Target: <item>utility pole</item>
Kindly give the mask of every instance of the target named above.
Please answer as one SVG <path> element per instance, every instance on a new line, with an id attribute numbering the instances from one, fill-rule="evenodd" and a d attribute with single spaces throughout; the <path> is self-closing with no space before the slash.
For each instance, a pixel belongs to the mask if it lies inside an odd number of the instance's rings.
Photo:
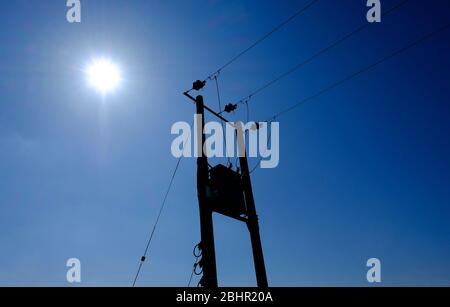
<path id="1" fill-rule="evenodd" d="M 258 216 L 257 216 L 254 199 L 251 181 L 248 164 L 246 149 L 245 150 L 244 132 L 238 128 L 237 133 L 238 146 L 240 155 L 240 163 L 244 193 L 247 210 L 247 219 L 246 223 L 250 233 L 254 263 L 258 287 L 263 288 L 267 288 L 268 284 L 262 247 L 260 236 Z"/>
<path id="2" fill-rule="evenodd" d="M 204 103 L 202 95 L 196 98 L 197 129 L 196 134 L 198 142 L 197 143 L 197 151 L 198 155 L 197 162 L 197 189 L 199 205 L 200 217 L 201 241 L 202 259 L 203 277 L 201 283 L 205 288 L 218 288 L 214 238 L 212 214 L 213 212 L 207 201 L 207 184 L 209 176 L 207 157 L 203 150 L 205 141 L 204 128 L 205 123 L 204 114 Z"/>
<path id="3" fill-rule="evenodd" d="M 250 234 L 257 284 L 259 288 L 267 288 L 268 284 L 260 235 L 258 217 L 256 211 L 251 182 L 245 145 L 243 128 L 240 124 L 235 125 L 237 136 L 238 148 L 241 171 L 236 172 L 222 165 L 209 169 L 207 154 L 204 150 L 205 136 L 204 132 L 205 120 L 204 116 L 206 110 L 228 124 L 232 124 L 228 120 L 205 105 L 202 96 L 192 97 L 188 91 L 183 94 L 196 104 L 197 121 L 196 125 L 197 129 L 196 134 L 198 156 L 197 161 L 197 188 L 200 214 L 201 244 L 202 255 L 201 266 L 203 270 L 203 277 L 199 284 L 206 288 L 213 289 L 218 287 L 214 237 L 212 214 L 215 212 L 246 223 Z M 192 88 L 197 90 L 204 86 L 204 82 L 198 80 Z"/>

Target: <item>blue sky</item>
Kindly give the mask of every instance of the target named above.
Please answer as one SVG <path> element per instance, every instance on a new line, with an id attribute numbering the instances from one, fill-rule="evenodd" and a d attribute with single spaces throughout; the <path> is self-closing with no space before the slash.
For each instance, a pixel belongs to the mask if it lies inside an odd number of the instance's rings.
<path id="1" fill-rule="evenodd" d="M 74 256 L 82 261 L 82 286 L 130 286 L 176 162 L 170 152 L 172 124 L 177 121 L 191 121 L 195 107 L 180 94 L 196 79 L 203 78 L 309 1 L 224 1 L 82 0 L 82 24 L 68 24 L 65 19 L 66 9 L 64 0 L 1 1 L 0 12 L 0 285 L 67 286 L 65 262 Z M 280 166 L 273 170 L 257 170 L 252 177 L 270 285 L 277 286 L 366 286 L 366 260 L 373 257 L 381 259 L 383 285 L 450 285 L 450 141 L 450 86 L 450 34 L 447 30 L 280 118 Z M 264 119 L 447 23 L 450 4 L 444 0 L 423 1 L 411 0 L 400 9 L 252 99 L 251 120 Z M 235 101 L 365 22 L 365 1 L 321 0 L 311 9 L 222 72 L 219 79 L 224 102 Z M 191 250 L 200 238 L 195 181 L 196 160 L 183 159 L 138 284 L 150 286 L 186 286 L 194 260 Z M 225 286 L 255 285 L 249 238 L 244 225 L 216 215 L 215 228 L 219 284 Z M 125 80 L 117 91 L 104 99 L 87 85 L 84 69 L 91 59 L 106 56 L 119 63 Z M 208 105 L 218 107 L 213 85 L 202 92 Z M 238 110 L 230 119 L 245 119 L 245 110 Z M 384 10 L 400 1 L 382 0 Z"/>

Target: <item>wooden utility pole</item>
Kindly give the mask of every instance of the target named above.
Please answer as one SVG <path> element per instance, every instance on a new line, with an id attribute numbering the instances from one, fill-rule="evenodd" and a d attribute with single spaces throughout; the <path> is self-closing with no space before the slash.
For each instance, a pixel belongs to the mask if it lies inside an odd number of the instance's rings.
<path id="1" fill-rule="evenodd" d="M 254 263 L 258 287 L 263 288 L 267 288 L 268 284 L 262 245 L 260 237 L 259 224 L 258 217 L 256 211 L 252 187 L 248 164 L 244 138 L 244 131 L 238 127 L 237 131 L 238 151 L 240 154 L 240 163 L 245 200 L 247 211 L 247 219 L 246 223 L 250 233 Z"/>
<path id="2" fill-rule="evenodd" d="M 205 105 L 202 95 L 194 98 L 187 92 L 183 94 L 196 104 L 197 123 L 196 124 L 197 129 L 196 133 L 197 147 L 197 186 L 200 216 L 201 240 L 200 247 L 202 251 L 202 255 L 201 266 L 203 270 L 203 277 L 199 284 L 206 288 L 213 289 L 218 287 L 214 237 L 212 214 L 216 212 L 246 223 L 250 234 L 256 278 L 258 287 L 263 288 L 267 288 L 268 284 L 262 246 L 260 236 L 258 217 L 256 211 L 252 188 L 244 139 L 245 137 L 243 129 L 241 125 L 236 125 L 239 157 L 241 170 L 240 174 L 229 169 L 224 171 L 225 166 L 217 170 L 229 178 L 233 178 L 234 174 L 239 177 L 238 184 L 230 186 L 231 192 L 236 192 L 241 195 L 242 202 L 237 195 L 235 203 L 231 203 L 221 204 L 224 198 L 228 198 L 222 194 L 214 197 L 211 184 L 213 184 L 209 169 L 207 154 L 204 150 L 205 138 L 204 130 L 205 122 L 204 114 L 206 110 L 228 124 L 232 124 L 228 120 Z M 238 203 L 242 203 L 242 208 L 241 210 Z"/>
<path id="3" fill-rule="evenodd" d="M 212 214 L 213 212 L 207 201 L 207 185 L 209 174 L 207 157 L 203 150 L 205 141 L 204 128 L 205 123 L 204 116 L 204 102 L 202 96 L 197 96 L 196 101 L 197 129 L 196 134 L 197 140 L 197 151 L 198 155 L 197 162 L 197 189 L 199 205 L 200 217 L 201 240 L 202 260 L 203 277 L 201 281 L 201 285 L 206 288 L 218 288 L 214 238 Z"/>

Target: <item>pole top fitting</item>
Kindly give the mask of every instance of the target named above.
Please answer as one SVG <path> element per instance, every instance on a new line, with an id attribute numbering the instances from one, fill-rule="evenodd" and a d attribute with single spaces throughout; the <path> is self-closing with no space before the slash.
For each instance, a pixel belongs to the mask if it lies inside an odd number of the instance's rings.
<path id="1" fill-rule="evenodd" d="M 228 113 L 230 113 L 236 110 L 237 108 L 237 104 L 235 104 L 229 103 L 231 104 L 227 104 L 225 107 L 224 111 Z"/>
<path id="2" fill-rule="evenodd" d="M 192 89 L 198 91 L 205 87 L 206 83 L 206 81 L 205 81 L 198 80 L 193 83 Z"/>

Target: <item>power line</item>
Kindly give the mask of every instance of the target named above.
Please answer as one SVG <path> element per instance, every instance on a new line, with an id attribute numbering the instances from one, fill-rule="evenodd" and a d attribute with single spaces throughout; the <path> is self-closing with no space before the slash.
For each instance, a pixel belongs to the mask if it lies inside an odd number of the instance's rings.
<path id="1" fill-rule="evenodd" d="M 220 92 L 217 76 L 214 76 L 214 78 L 216 86 L 217 96 L 218 100 L 219 110 L 222 111 L 221 97 Z"/>
<path id="2" fill-rule="evenodd" d="M 248 103 L 251 98 L 265 90 L 288 76 L 307 64 L 345 41 L 363 30 L 369 26 L 370 26 L 370 23 L 366 22 L 365 23 L 328 46 L 322 49 L 307 59 L 296 65 L 284 73 L 273 79 L 257 89 L 253 92 L 244 98 L 238 101 L 238 103 L 243 104 Z M 399 3 L 385 12 L 384 11 L 383 16 L 387 16 L 408 2 L 410 0 L 404 0 Z"/>
<path id="3" fill-rule="evenodd" d="M 215 76 L 216 76 L 223 70 L 252 49 L 264 41 L 272 35 L 281 29 L 296 18 L 305 12 L 316 3 L 321 0 L 313 0 L 305 6 L 299 10 L 287 19 L 252 44 L 247 48 L 242 51 L 232 58 L 222 66 L 213 73 L 206 78 L 210 80 Z"/>
<path id="4" fill-rule="evenodd" d="M 219 84 L 217 76 L 213 76 L 215 77 L 213 78 L 215 82 L 216 88 L 217 97 L 218 101 L 220 115 L 223 112 L 221 100 L 221 96 L 220 91 Z M 221 118 L 222 127 L 224 127 L 224 120 Z"/>
<path id="5" fill-rule="evenodd" d="M 215 81 L 216 89 L 218 102 L 219 108 L 219 112 L 221 112 L 223 111 L 222 106 L 222 101 L 221 97 L 219 84 L 218 80 L 218 76 L 217 75 L 213 78 Z M 225 131 L 225 124 L 223 120 L 221 118 L 221 123 L 223 131 Z M 225 133 L 223 136 L 224 144 L 226 140 L 226 138 Z M 227 161 L 227 163 L 230 164 L 230 159 L 228 156 Z"/>
<path id="6" fill-rule="evenodd" d="M 194 276 L 195 270 L 195 265 L 194 263 L 194 267 L 192 271 L 191 272 L 191 273 L 187 287 L 189 288 L 191 284 L 193 276 Z"/>
<path id="7" fill-rule="evenodd" d="M 195 258 L 195 262 L 189 279 L 188 286 L 186 287 L 190 287 L 192 280 L 194 275 L 198 276 L 202 274 L 204 272 L 197 272 L 197 267 L 201 266 L 201 257 L 202 257 L 201 242 L 194 247 L 193 254 Z M 200 252 L 196 253 L 196 249 L 200 250 L 198 251 Z"/>
<path id="8" fill-rule="evenodd" d="M 266 148 L 270 147 L 269 146 L 269 143 L 272 143 L 272 128 L 269 129 L 269 123 L 267 123 L 267 131 L 268 135 Z M 260 157 L 254 167 L 251 169 L 249 174 L 251 175 L 258 167 L 261 163 L 263 159 L 263 157 Z"/>
<path id="9" fill-rule="evenodd" d="M 271 119 L 271 121 L 293 110 L 307 102 L 318 97 L 331 90 L 360 75 L 361 74 L 370 70 L 382 63 L 412 48 L 429 39 L 435 35 L 446 30 L 450 27 L 450 23 L 423 36 L 419 39 L 399 49 L 375 62 L 370 65 L 365 67 L 342 79 L 334 83 L 315 94 L 306 98 L 295 104 L 275 114 Z"/>
<path id="10" fill-rule="evenodd" d="M 151 242 L 155 233 L 156 228 L 158 224 L 163 211 L 166 204 L 167 199 L 170 192 L 176 175 L 179 168 L 182 157 L 180 157 L 177 162 L 176 166 L 174 170 L 167 190 L 162 203 L 156 220 L 152 230 L 149 238 L 143 255 L 140 262 L 137 273 L 136 274 L 133 283 L 133 287 L 135 286 L 143 265 L 146 259 L 146 257 L 148 253 Z"/>
<path id="11" fill-rule="evenodd" d="M 436 35 L 450 28 L 450 24 L 447 24 L 423 36 L 417 40 L 393 52 L 386 56 L 371 64 L 332 84 L 323 89 L 315 94 L 310 96 L 287 108 L 277 113 L 269 119 L 265 121 L 269 123 L 276 119 L 292 111 L 310 101 L 338 87 L 348 81 L 372 69 L 386 61 L 414 47 Z M 259 165 L 262 160 L 261 158 L 251 172 L 254 172 Z"/>

